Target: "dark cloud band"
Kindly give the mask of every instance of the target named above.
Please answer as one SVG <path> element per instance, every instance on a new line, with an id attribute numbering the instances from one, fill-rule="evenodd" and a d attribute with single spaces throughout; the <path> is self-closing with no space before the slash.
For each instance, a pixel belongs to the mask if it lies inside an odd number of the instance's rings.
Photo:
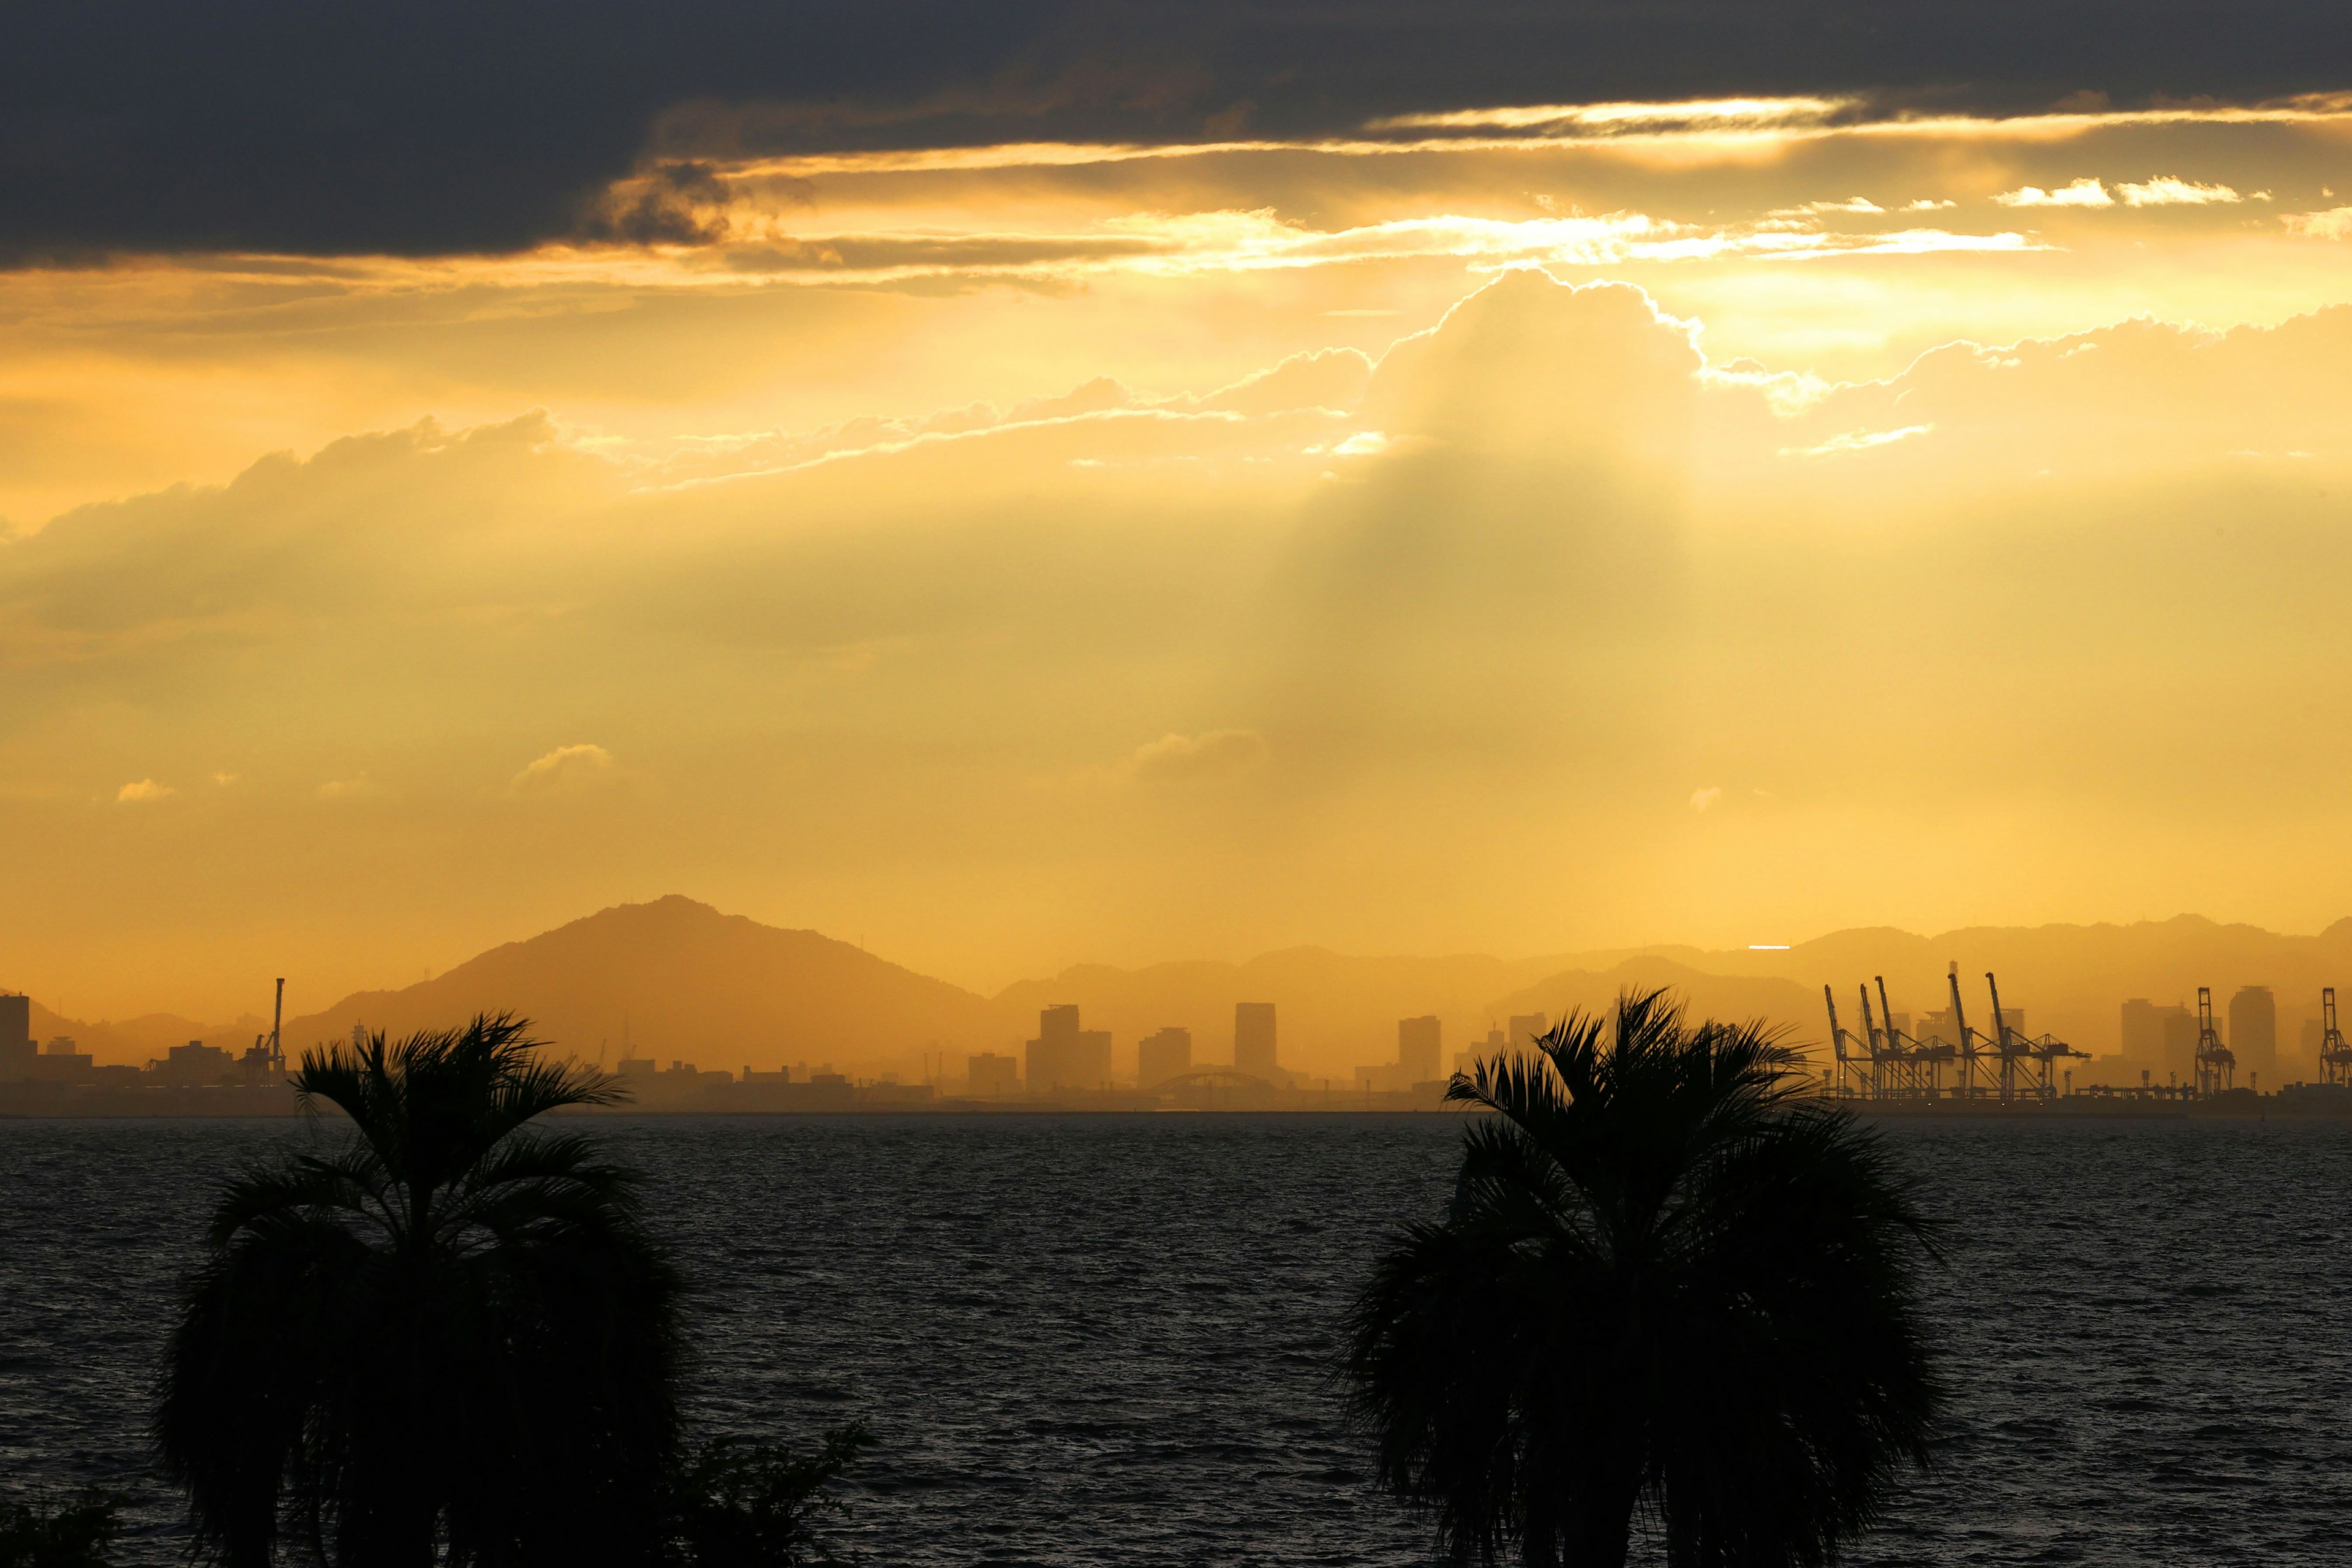
<path id="1" fill-rule="evenodd" d="M 2352 10 L 2326 0 L 1669 0 L 1640 5 L 1507 0 L 1194 0 L 1191 3 L 676 0 L 661 5 L 585 0 L 352 5 L 22 0 L 0 55 L 0 261 L 82 260 L 119 251 L 258 250 L 310 254 L 498 252 L 566 235 L 616 239 L 689 237 L 673 204 L 612 209 L 603 195 L 646 154 L 781 153 L 1048 139 L 1158 141 L 1341 133 L 1379 119 L 1488 105 L 1760 93 L 1863 92 L 1941 109 L 2021 110 L 2083 90 L 2125 104 L 2204 95 L 2238 102 L 2336 88 L 2352 49 Z"/>

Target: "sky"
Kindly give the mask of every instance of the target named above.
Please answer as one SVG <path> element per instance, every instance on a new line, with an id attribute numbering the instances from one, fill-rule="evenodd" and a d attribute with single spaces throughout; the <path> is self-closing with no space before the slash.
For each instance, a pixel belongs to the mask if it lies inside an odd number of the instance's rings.
<path id="1" fill-rule="evenodd" d="M 1417 953 L 1796 942 L 1832 929 L 2209 916 L 2309 932 L 2352 910 L 2352 20 L 2317 5 L 1874 5 L 924 6 L 42 7 L 0 69 L 0 832 L 9 857 L 0 981 L 79 1017 L 255 1009 L 280 973 L 307 1010 L 354 988 L 398 985 L 602 906 L 677 891 L 775 925 L 816 928 L 978 990 L 1077 963 L 1240 957 L 1294 944 Z"/>

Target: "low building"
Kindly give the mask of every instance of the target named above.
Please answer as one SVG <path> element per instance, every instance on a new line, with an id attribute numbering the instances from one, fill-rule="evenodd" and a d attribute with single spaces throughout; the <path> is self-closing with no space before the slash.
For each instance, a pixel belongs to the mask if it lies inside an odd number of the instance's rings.
<path id="1" fill-rule="evenodd" d="M 1021 1083 L 1018 1059 L 1011 1056 L 993 1053 L 979 1053 L 968 1058 L 967 1092 L 971 1097 L 987 1099 L 1009 1098 L 1020 1092 Z"/>
<path id="2" fill-rule="evenodd" d="M 164 1059 L 149 1062 L 148 1072 L 151 1081 L 172 1087 L 209 1087 L 227 1083 L 240 1077 L 236 1061 L 227 1051 L 208 1045 L 200 1039 L 170 1047 Z"/>
<path id="3" fill-rule="evenodd" d="M 71 1037 L 55 1037 L 44 1045 L 38 1056 L 32 1059 L 27 1076 L 38 1081 L 71 1083 L 86 1083 L 92 1079 L 95 1061 L 90 1055 L 79 1051 L 77 1043 Z"/>

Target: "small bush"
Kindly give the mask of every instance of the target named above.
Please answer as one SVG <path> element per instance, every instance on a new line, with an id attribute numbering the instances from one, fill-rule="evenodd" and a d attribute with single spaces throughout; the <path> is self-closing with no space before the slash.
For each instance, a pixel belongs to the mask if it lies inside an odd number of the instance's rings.
<path id="1" fill-rule="evenodd" d="M 844 1509 L 832 1486 L 875 1439 L 861 1425 L 854 1424 L 827 1433 L 815 1455 L 798 1455 L 782 1447 L 730 1438 L 711 1442 L 680 1462 L 672 1488 L 671 1560 L 676 1568 L 820 1568 L 839 1563 L 817 1537 L 821 1520 Z"/>
<path id="2" fill-rule="evenodd" d="M 95 1492 L 53 1510 L 40 1500 L 0 1505 L 0 1568 L 104 1568 L 107 1550 L 120 1531 L 116 1500 Z"/>

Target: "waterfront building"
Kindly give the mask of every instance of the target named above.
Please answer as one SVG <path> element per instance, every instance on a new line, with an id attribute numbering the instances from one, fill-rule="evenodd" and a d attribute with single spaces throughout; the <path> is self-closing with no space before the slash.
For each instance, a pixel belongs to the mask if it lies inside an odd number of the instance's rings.
<path id="1" fill-rule="evenodd" d="M 169 1048 L 165 1059 L 149 1062 L 149 1072 L 153 1082 L 178 1087 L 203 1087 L 225 1083 L 236 1077 L 236 1063 L 228 1051 L 194 1040 Z"/>
<path id="2" fill-rule="evenodd" d="M 1438 1016 L 1424 1016 L 1398 1021 L 1398 1063 L 1407 1085 L 1433 1081 L 1440 1077 L 1442 1056 L 1442 1027 Z"/>
<path id="3" fill-rule="evenodd" d="M 1062 1005 L 1041 1009 L 1039 1037 L 1027 1042 L 1026 1083 L 1032 1093 L 1066 1088 L 1094 1089 L 1110 1086 L 1111 1037 L 1108 1031 L 1081 1029 L 1079 1009 L 1076 1005 Z"/>
<path id="4" fill-rule="evenodd" d="M 0 994 L 0 1081 L 17 1081 L 32 1076 L 32 1065 L 37 1053 L 30 1029 L 29 997 L 19 994 Z"/>
<path id="5" fill-rule="evenodd" d="M 980 1052 L 968 1058 L 967 1093 L 975 1098 L 1005 1098 L 1018 1094 L 1020 1088 L 1020 1063 L 1013 1056 Z"/>
<path id="6" fill-rule="evenodd" d="M 1278 1080 L 1276 1005 L 1270 1002 L 1259 1003 L 1244 1002 L 1235 1004 L 1234 1065 L 1237 1071 L 1270 1080 Z"/>
<path id="7" fill-rule="evenodd" d="M 2228 1047 L 2236 1058 L 2235 1074 L 2238 1085 L 2260 1087 L 2255 1077 L 2273 1089 L 2279 1086 L 2275 1003 L 2269 986 L 2242 986 L 2228 1005 Z"/>
<path id="8" fill-rule="evenodd" d="M 1508 1019 L 1507 1038 L 1509 1048 L 1514 1051 L 1522 1052 L 1532 1050 L 1536 1040 L 1549 1031 L 1550 1024 L 1547 1015 L 1539 1012 L 1531 1015 L 1513 1016 Z"/>
<path id="9" fill-rule="evenodd" d="M 1139 1045 L 1139 1087 L 1148 1089 L 1192 1071 L 1192 1040 L 1189 1030 L 1168 1026 L 1141 1040 Z"/>

